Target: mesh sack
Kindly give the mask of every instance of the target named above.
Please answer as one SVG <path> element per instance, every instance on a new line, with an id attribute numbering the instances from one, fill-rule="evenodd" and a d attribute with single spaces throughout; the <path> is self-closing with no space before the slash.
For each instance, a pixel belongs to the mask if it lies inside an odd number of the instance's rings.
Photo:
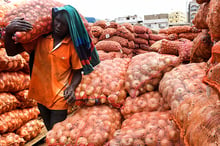
<path id="1" fill-rule="evenodd" d="M 109 38 L 115 35 L 116 35 L 116 31 L 118 31 L 114 28 L 106 28 L 106 30 L 105 28 L 99 38 L 99 40 L 104 40 Z"/>
<path id="2" fill-rule="evenodd" d="M 191 52 L 190 61 L 191 62 L 201 62 L 205 61 L 204 62 L 208 61 L 208 60 L 211 56 L 211 49 L 213 45 L 213 43 L 212 43 L 210 35 L 209 36 L 208 31 L 204 31 L 202 32 L 193 40 L 193 44 Z"/>
<path id="3" fill-rule="evenodd" d="M 220 63 L 217 63 L 219 64 L 212 66 L 214 67 L 209 68 L 209 69 L 203 79 L 203 82 L 207 84 L 213 88 L 215 88 L 218 92 L 220 96 Z"/>
<path id="4" fill-rule="evenodd" d="M 144 26 L 135 25 L 133 26 L 134 30 L 134 33 L 139 34 L 149 33 L 148 32 L 148 28 Z"/>
<path id="5" fill-rule="evenodd" d="M 177 145 L 182 146 L 182 143 L 180 137 L 180 131 L 177 126 L 171 118 L 170 120 L 170 116 L 169 112 L 141 112 L 135 114 L 129 118 L 124 121 L 123 121 L 121 129 L 117 130 L 114 134 L 114 136 L 112 140 L 105 144 L 105 146 L 157 146 L 170 146 Z"/>
<path id="6" fill-rule="evenodd" d="M 119 111 L 115 109 L 105 105 L 99 105 L 101 106 L 85 107 L 81 108 L 74 113 L 74 114 L 63 121 L 54 125 L 53 129 L 48 132 L 46 136 L 46 141 L 47 145 L 57 145 L 55 144 L 64 145 L 86 145 L 103 146 L 105 142 L 113 138 L 113 134 L 116 130 L 120 128 L 121 124 L 121 116 Z"/>
<path id="7" fill-rule="evenodd" d="M 44 126 L 44 125 L 43 121 L 42 121 L 38 119 L 34 119 L 32 120 L 31 120 L 26 123 L 19 128 L 17 129 L 15 133 L 17 134 L 26 141 L 30 141 L 31 140 L 40 134 L 42 129 Z"/>
<path id="8" fill-rule="evenodd" d="M 181 62 L 188 62 L 190 61 L 191 51 L 193 43 L 193 42 L 187 39 L 180 39 L 178 40 L 182 43 L 180 43 L 180 48 L 179 46 L 178 51 L 179 57 Z"/>
<path id="9" fill-rule="evenodd" d="M 33 25 L 33 29 L 27 32 L 16 32 L 14 37 L 15 41 L 25 43 L 30 42 L 30 41 L 35 39 L 41 35 L 44 34 L 46 34 L 52 31 L 51 23 L 52 19 L 52 8 L 54 7 L 58 7 L 63 6 L 63 4 L 55 0 L 49 0 L 51 1 L 45 0 L 24 0 L 20 2 L 19 3 L 15 9 L 13 9 L 7 13 L 3 19 L 3 26 L 5 26 L 16 17 L 22 17 Z"/>
<path id="10" fill-rule="evenodd" d="M 148 40 L 141 38 L 135 38 L 134 41 L 134 43 L 139 44 L 143 44 L 148 45 Z"/>
<path id="11" fill-rule="evenodd" d="M 169 55 L 159 54 L 155 52 L 148 52 L 150 53 L 146 53 L 134 56 L 131 60 L 131 63 L 129 64 L 127 72 L 125 78 L 125 88 L 128 92 L 131 97 L 135 97 L 142 94 L 147 92 L 156 90 L 161 79 L 164 73 L 171 70 L 171 69 L 176 66 L 180 64 L 179 63 L 178 57 L 171 55 Z"/>
<path id="12" fill-rule="evenodd" d="M 185 99 L 174 112 L 175 121 L 177 122 L 181 130 L 181 136 L 185 139 L 185 143 L 187 146 L 192 145 L 200 145 L 204 146 L 209 145 L 213 145 L 218 144 L 219 140 L 220 133 L 219 133 L 218 129 L 220 125 L 219 119 L 220 119 L 219 113 L 220 111 L 220 102 L 218 98 L 217 94 L 213 94 L 210 96 L 205 95 L 207 94 L 196 94 L 198 95 L 194 95 L 189 98 Z"/>
<path id="13" fill-rule="evenodd" d="M 190 32 L 188 33 L 181 33 L 177 36 L 180 38 L 183 38 L 193 41 L 195 37 L 196 38 L 197 37 L 199 33 Z"/>
<path id="14" fill-rule="evenodd" d="M 16 109 L 5 113 L 0 115 L 0 133 L 12 132 L 20 127 L 24 124 L 32 119 L 36 119 L 38 117 L 39 113 L 39 111 L 37 107 L 32 107 L 34 108 L 20 109 Z"/>
<path id="15" fill-rule="evenodd" d="M 152 40 L 158 41 L 163 39 L 167 39 L 167 35 L 157 34 L 149 34 L 149 39 Z"/>
<path id="16" fill-rule="evenodd" d="M 104 20 L 100 20 L 96 21 L 94 24 L 93 22 L 93 26 L 99 26 L 104 29 L 106 28 L 107 24 L 108 23 Z"/>
<path id="17" fill-rule="evenodd" d="M 115 58 L 123 58 L 123 54 L 120 52 L 106 52 L 102 50 L 98 50 L 99 57 L 100 61 L 109 60 L 111 60 Z"/>
<path id="18" fill-rule="evenodd" d="M 97 49 L 98 50 L 102 50 L 108 52 L 112 52 L 113 51 L 118 52 L 122 50 L 122 48 L 120 44 L 121 43 L 119 43 L 115 41 L 111 41 L 103 40 L 101 41 L 100 41 L 95 45 Z"/>
<path id="19" fill-rule="evenodd" d="M 23 72 L 19 71 L 17 72 L 0 72 L 0 92 L 13 92 L 22 91 L 20 90 L 28 89 L 29 86 L 30 78 L 29 74 L 24 74 Z"/>
<path id="20" fill-rule="evenodd" d="M 0 140 L 0 145 L 3 146 L 12 146 L 10 145 L 17 146 L 21 146 L 25 145 L 26 141 L 18 135 L 13 132 L 9 132 L 11 133 L 6 133 L 1 135 Z"/>
<path id="21" fill-rule="evenodd" d="M 104 29 L 102 27 L 98 26 L 91 26 L 91 32 L 94 37 L 100 37 L 100 36 L 103 32 Z"/>
<path id="22" fill-rule="evenodd" d="M 0 114 L 2 114 L 6 112 L 8 112 L 15 109 L 19 106 L 20 102 L 17 100 L 15 96 L 9 93 L 0 93 Z"/>
<path id="23" fill-rule="evenodd" d="M 141 95 L 135 98 L 129 97 L 127 97 L 124 104 L 120 109 L 123 116 L 126 119 L 132 116 L 133 114 L 145 111 L 147 112 L 158 111 L 164 111 L 169 109 L 169 106 L 165 103 L 163 98 L 159 92 L 157 91 L 153 91 Z"/>
<path id="24" fill-rule="evenodd" d="M 118 27 L 117 30 L 116 35 L 117 35 L 124 38 L 128 39 L 129 41 L 133 41 L 135 37 L 134 34 L 129 31 L 125 26 L 120 26 L 122 27 Z"/>
<path id="25" fill-rule="evenodd" d="M 130 23 L 122 23 L 121 26 L 125 26 L 129 31 L 133 33 L 134 31 L 134 26 Z"/>
<path id="26" fill-rule="evenodd" d="M 106 27 L 104 28 L 113 28 L 118 29 L 116 28 L 120 25 L 118 23 L 114 22 L 109 22 L 111 23 L 106 23 Z"/>
<path id="27" fill-rule="evenodd" d="M 117 41 L 115 42 L 121 43 L 119 44 L 123 47 L 128 47 L 128 39 L 118 36 L 113 36 L 104 40 Z"/>
<path id="28" fill-rule="evenodd" d="M 204 77 L 206 71 L 205 70 L 207 64 L 203 62 L 204 63 L 198 63 L 182 64 L 170 71 L 165 74 L 160 82 L 159 87 L 159 91 L 165 99 L 165 100 L 169 105 L 170 106 L 172 111 L 176 109 L 182 101 L 194 94 L 206 93 L 206 91 L 207 85 L 202 82 L 202 78 Z"/>
<path id="29" fill-rule="evenodd" d="M 135 33 L 135 37 L 138 38 L 142 38 L 148 40 L 149 40 L 149 35 L 147 33 L 139 34 Z"/>
<path id="30" fill-rule="evenodd" d="M 27 108 L 37 106 L 37 102 L 33 99 L 29 97 L 28 98 L 28 94 L 29 90 L 23 90 L 18 92 L 17 92 L 14 94 L 17 99 L 20 103 L 19 107 L 22 108 Z"/>
<path id="31" fill-rule="evenodd" d="M 131 60 L 128 58 L 113 58 L 115 59 L 102 61 L 95 69 L 91 74 L 84 76 L 83 77 L 81 82 L 78 87 L 77 87 L 75 92 L 76 100 L 75 104 L 78 105 L 84 105 L 91 106 L 97 104 L 108 104 L 118 108 L 123 104 L 125 99 L 127 96 L 127 94 L 124 88 L 126 69 L 127 71 L 128 64 Z"/>
<path id="32" fill-rule="evenodd" d="M 26 62 L 24 58 L 19 54 L 18 54 L 14 56 L 8 56 L 5 50 L 5 48 L 0 48 L 0 71 L 16 71 L 20 70 L 24 68 Z"/>
<path id="33" fill-rule="evenodd" d="M 192 21 L 192 22 L 195 26 L 196 28 L 203 29 L 208 29 L 208 26 L 206 21 L 209 10 L 209 3 L 205 3 L 201 4 L 199 9 L 194 18 Z"/>
<path id="34" fill-rule="evenodd" d="M 160 54 L 167 54 L 176 55 L 177 57 L 178 53 L 178 52 L 181 42 L 177 41 L 172 41 L 164 39 L 163 38 L 161 46 L 158 51 Z"/>
<path id="35" fill-rule="evenodd" d="M 210 2 L 210 6 L 209 11 L 207 17 L 207 23 L 209 28 L 212 41 L 218 41 L 220 38 L 220 22 L 217 20 L 220 20 L 220 14 L 219 16 L 220 6 L 220 1 L 216 0 L 211 0 Z"/>
<path id="36" fill-rule="evenodd" d="M 166 30 L 168 30 L 168 34 L 176 34 L 183 33 L 192 32 L 192 27 L 190 26 L 174 26 L 170 27 Z"/>

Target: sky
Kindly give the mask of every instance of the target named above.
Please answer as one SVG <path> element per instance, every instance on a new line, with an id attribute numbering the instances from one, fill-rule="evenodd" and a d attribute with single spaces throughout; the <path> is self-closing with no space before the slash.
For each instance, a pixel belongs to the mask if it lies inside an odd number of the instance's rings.
<path id="1" fill-rule="evenodd" d="M 80 13 L 86 17 L 94 17 L 98 19 L 108 19 L 112 20 L 118 17 L 122 17 L 130 15 L 135 15 L 135 14 L 142 18 L 143 18 L 144 15 L 147 15 L 165 13 L 169 13 L 175 11 L 179 11 L 186 12 L 187 8 L 187 3 L 192 0 L 58 0 L 66 4 L 69 4 L 75 7 Z"/>

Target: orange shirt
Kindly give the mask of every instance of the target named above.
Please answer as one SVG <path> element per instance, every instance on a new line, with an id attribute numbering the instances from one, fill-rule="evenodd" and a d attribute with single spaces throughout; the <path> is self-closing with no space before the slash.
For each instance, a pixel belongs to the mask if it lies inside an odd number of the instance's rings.
<path id="1" fill-rule="evenodd" d="M 51 35 L 46 37 L 42 37 L 38 39 L 30 45 L 24 45 L 24 48 L 26 49 L 34 48 L 35 51 L 34 62 L 32 73 L 29 90 L 29 97 L 35 99 L 38 103 L 42 104 L 48 108 L 54 110 L 60 110 L 67 109 L 67 105 L 66 101 L 63 96 L 64 89 L 68 86 L 71 81 L 73 75 L 72 73 L 72 69 L 81 69 L 82 67 L 81 63 L 73 44 L 70 37 L 64 39 L 60 44 L 53 48 L 53 39 Z"/>

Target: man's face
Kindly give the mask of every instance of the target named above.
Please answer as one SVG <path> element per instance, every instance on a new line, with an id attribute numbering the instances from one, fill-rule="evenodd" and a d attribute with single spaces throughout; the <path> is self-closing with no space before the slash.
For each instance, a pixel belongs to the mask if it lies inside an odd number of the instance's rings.
<path id="1" fill-rule="evenodd" d="M 54 19 L 54 23 L 53 25 L 54 31 L 53 29 L 54 35 L 55 36 L 57 36 L 63 38 L 69 33 L 69 30 L 67 20 L 66 20 L 64 15 L 62 14 L 64 13 L 60 13 L 56 15 Z"/>

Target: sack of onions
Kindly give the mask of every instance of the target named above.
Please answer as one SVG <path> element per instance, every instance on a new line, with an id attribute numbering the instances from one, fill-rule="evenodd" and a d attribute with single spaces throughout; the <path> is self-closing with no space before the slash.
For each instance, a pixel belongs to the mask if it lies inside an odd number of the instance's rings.
<path id="1" fill-rule="evenodd" d="M 31 120 L 26 123 L 20 127 L 20 128 L 16 130 L 16 135 L 17 133 L 20 137 L 24 138 L 25 141 L 29 141 L 34 138 L 41 133 L 42 127 L 43 129 L 44 124 L 41 120 L 35 119 L 33 120 Z"/>
<path id="2" fill-rule="evenodd" d="M 0 72 L 0 92 L 15 92 L 26 89 L 29 87 L 30 78 L 29 74 L 26 74 L 20 71 L 16 71 L 18 72 Z"/>
<path id="3" fill-rule="evenodd" d="M 156 90 L 161 79 L 164 73 L 171 70 L 171 69 L 179 64 L 179 62 L 178 57 L 171 55 L 167 55 L 161 54 L 154 52 L 148 52 L 150 53 L 146 53 L 134 56 L 131 60 L 131 62 L 129 65 L 125 78 L 125 88 L 129 93 L 130 97 L 135 97 L 144 93 Z"/>
<path id="4" fill-rule="evenodd" d="M 142 113 L 137 113 L 132 116 L 124 121 L 121 128 L 114 133 L 114 136 L 112 140 L 105 144 L 105 146 L 158 146 L 166 146 L 181 145 L 180 134 L 178 127 L 172 119 L 170 119 L 170 115 L 169 112 L 140 112 Z"/>
<path id="5" fill-rule="evenodd" d="M 20 103 L 16 98 L 15 96 L 9 93 L 3 93 L 5 92 L 1 93 L 0 94 L 0 114 L 2 114 L 6 112 L 8 112 L 17 108 L 20 104 Z"/>
<path id="6" fill-rule="evenodd" d="M 19 107 L 21 108 L 25 108 L 37 106 L 37 104 L 36 100 L 32 99 L 33 98 L 28 97 L 28 94 L 29 90 L 21 90 L 23 91 L 16 92 L 15 95 L 17 99 L 20 103 Z"/>
<path id="7" fill-rule="evenodd" d="M 105 105 L 99 105 L 101 106 L 97 106 L 87 107 L 81 108 L 72 115 L 62 122 L 58 123 L 54 125 L 53 129 L 48 132 L 46 138 L 46 143 L 49 145 L 75 145 L 79 146 L 80 145 L 84 145 L 103 146 L 108 140 L 112 139 L 113 134 L 116 130 L 120 128 L 121 124 L 121 116 L 119 111 L 118 110 Z"/>
<path id="8" fill-rule="evenodd" d="M 121 108 L 121 112 L 125 119 L 129 118 L 130 117 L 134 114 L 140 112 L 147 111 L 145 112 L 158 111 L 164 111 L 169 109 L 169 107 L 167 103 L 165 103 L 163 98 L 159 92 L 157 91 L 154 91 L 146 93 L 134 98 L 130 97 L 127 97 L 124 104 Z"/>
<path id="9" fill-rule="evenodd" d="M 174 112 L 174 115 L 175 119 L 179 126 L 182 132 L 181 133 L 185 140 L 184 141 L 187 146 L 192 145 L 199 145 L 203 146 L 210 145 L 216 145 L 219 141 L 220 134 L 217 129 L 219 128 L 220 124 L 220 113 L 219 115 L 220 109 L 220 101 L 218 96 L 217 93 L 213 93 L 212 95 L 208 96 L 205 94 L 198 94 L 184 100 L 180 105 Z"/>
<path id="10" fill-rule="evenodd" d="M 5 50 L 5 48 L 0 48 L 0 71 L 17 71 L 23 69 L 26 62 L 23 57 L 19 54 L 18 54 L 14 56 L 8 56 Z"/>
<path id="11" fill-rule="evenodd" d="M 23 0 L 19 2 L 19 3 L 15 8 L 5 14 L 4 18 L 3 19 L 3 26 L 7 26 L 10 22 L 11 21 L 17 17 L 21 17 L 25 19 L 25 20 L 29 22 L 33 25 L 33 29 L 28 32 L 16 32 L 14 37 L 15 41 L 25 43 L 30 42 L 30 41 L 35 39 L 43 34 L 46 34 L 52 31 L 51 23 L 52 21 L 51 9 L 54 7 L 58 7 L 63 6 L 63 4 L 55 0 L 49 0 L 51 1 L 45 0 Z"/>
<path id="12" fill-rule="evenodd" d="M 116 58 L 112 60 L 106 60 L 102 61 L 99 65 L 96 66 L 94 71 L 88 75 L 83 76 L 82 80 L 78 87 L 77 87 L 75 92 L 76 100 L 78 100 L 74 103 L 77 105 L 83 105 L 81 104 L 90 105 L 108 103 L 116 107 L 120 107 L 124 101 L 124 100 L 127 96 L 127 94 L 124 88 L 125 79 L 125 75 L 130 59 L 128 58 Z"/>
<path id="13" fill-rule="evenodd" d="M 171 108 L 171 110 L 175 110 L 183 100 L 189 97 L 193 94 L 202 93 L 206 92 L 207 84 L 206 86 L 203 82 L 202 84 L 202 79 L 205 75 L 205 71 L 206 63 L 202 62 L 204 63 L 198 63 L 182 64 L 170 71 L 165 74 L 160 82 L 159 87 L 159 91 L 167 102 Z"/>
<path id="14" fill-rule="evenodd" d="M 0 115 L 0 133 L 11 132 L 12 132 L 20 127 L 25 123 L 32 119 L 36 119 L 38 117 L 39 113 L 39 111 L 37 107 L 32 107 L 34 108 L 22 109 L 18 109 L 10 111 Z"/>
<path id="15" fill-rule="evenodd" d="M 26 141 L 21 137 L 18 135 L 14 133 L 6 133 L 0 136 L 0 145 L 3 146 L 24 146 Z"/>

